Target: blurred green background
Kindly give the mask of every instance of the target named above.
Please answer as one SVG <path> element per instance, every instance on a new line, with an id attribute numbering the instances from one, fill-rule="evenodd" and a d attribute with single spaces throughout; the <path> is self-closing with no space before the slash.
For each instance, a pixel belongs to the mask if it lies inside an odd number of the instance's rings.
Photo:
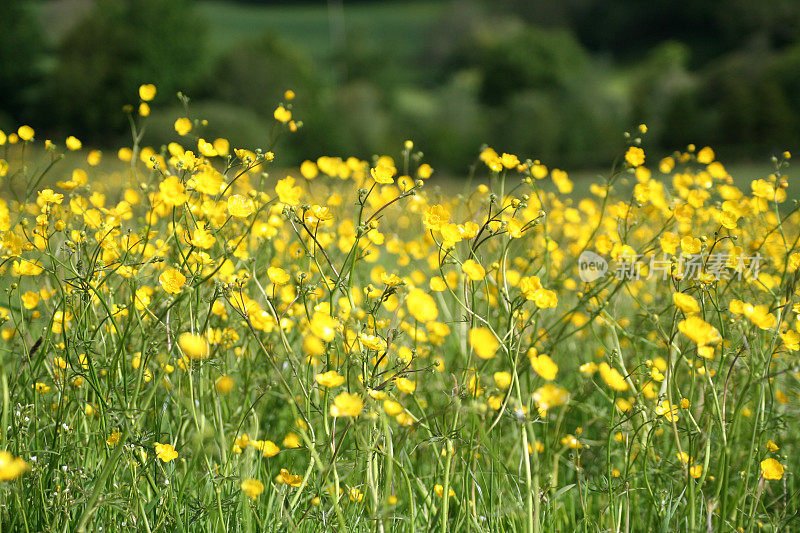
<path id="1" fill-rule="evenodd" d="M 464 174 L 484 141 L 500 150 L 538 158 L 553 166 L 592 168 L 609 163 L 624 144 L 622 134 L 644 121 L 649 127 L 647 146 L 664 152 L 693 143 L 713 146 L 723 160 L 743 162 L 794 148 L 800 138 L 800 0 L 589 0 L 329 1 L 287 2 L 196 0 L 0 0 L 0 129 L 10 129 L 23 122 L 34 126 L 40 138 L 76 135 L 92 146 L 112 146 L 131 138 L 122 107 L 137 101 L 136 88 L 143 82 L 155 83 L 159 89 L 144 142 L 155 146 L 176 139 L 171 122 L 185 113 L 175 95 L 180 89 L 191 98 L 191 115 L 210 120 L 205 137 L 227 136 L 236 147 L 264 147 L 271 127 L 272 112 L 287 88 L 295 90 L 294 114 L 305 126 L 285 141 L 278 154 L 286 165 L 321 155 L 354 155 L 365 158 L 377 153 L 397 153 L 403 140 L 411 138 L 440 172 Z"/>

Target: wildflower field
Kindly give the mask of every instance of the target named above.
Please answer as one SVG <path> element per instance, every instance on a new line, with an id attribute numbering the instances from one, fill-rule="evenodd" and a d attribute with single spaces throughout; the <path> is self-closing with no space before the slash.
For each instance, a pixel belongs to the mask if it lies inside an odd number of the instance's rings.
<path id="1" fill-rule="evenodd" d="M 773 172 L 738 186 L 711 148 L 690 146 L 665 157 L 647 152 L 646 125 L 620 137 L 619 157 L 579 195 L 568 173 L 525 155 L 483 146 L 469 175 L 457 183 L 441 182 L 413 141 L 398 142 L 398 152 L 365 160 L 333 156 L 303 161 L 281 161 L 280 140 L 302 126 L 289 90 L 275 109 L 269 144 L 245 149 L 203 136 L 206 123 L 180 94 L 187 114 L 174 123 L 174 142 L 162 147 L 140 145 L 157 87 L 145 83 L 127 108 L 133 142 L 116 153 L 85 148 L 77 137 L 47 141 L 28 125 L 0 136 L 0 531 L 789 531 L 799 527 L 797 470 L 800 325 L 800 219 L 797 202 L 787 201 L 789 152 L 773 156 Z"/>

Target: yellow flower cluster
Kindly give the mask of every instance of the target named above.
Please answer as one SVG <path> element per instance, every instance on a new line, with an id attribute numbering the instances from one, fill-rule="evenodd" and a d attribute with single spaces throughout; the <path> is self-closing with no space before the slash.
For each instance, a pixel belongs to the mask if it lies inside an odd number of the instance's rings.
<path id="1" fill-rule="evenodd" d="M 318 513 L 344 527 L 362 515 L 379 530 L 402 514 L 410 529 L 431 529 L 422 520 L 459 520 L 454 527 L 495 528 L 483 517 L 499 515 L 486 484 L 496 484 L 527 525 L 575 511 L 557 499 L 587 482 L 597 529 L 615 529 L 630 498 L 659 510 L 666 494 L 682 494 L 669 508 L 691 504 L 708 510 L 718 530 L 742 523 L 740 508 L 760 513 L 764 481 L 784 479 L 797 468 L 789 426 L 796 421 L 800 340 L 800 210 L 786 205 L 788 153 L 775 160 L 774 172 L 745 186 L 735 180 L 711 149 L 691 147 L 658 160 L 645 153 L 642 137 L 631 138 L 615 170 L 596 183 L 587 183 L 533 159 L 484 147 L 479 156 L 479 184 L 452 195 L 425 184 L 435 171 L 408 140 L 398 159 L 384 154 L 367 160 L 325 156 L 283 169 L 268 149 L 239 148 L 208 135 L 206 121 L 183 117 L 174 122 L 175 140 L 162 147 L 134 146 L 118 151 L 118 161 L 107 161 L 72 136 L 63 145 L 74 154 L 51 175 L 26 161 L 23 148 L 41 149 L 31 126 L 0 136 L 9 195 L 0 196 L 0 270 L 4 292 L 0 313 L 0 386 L 26 414 L 0 430 L 3 445 L 27 458 L 50 446 L 80 448 L 89 469 L 103 473 L 108 456 L 115 459 L 114 506 L 129 506 L 131 494 L 153 494 L 158 482 L 180 475 L 179 492 L 218 511 L 222 530 L 228 510 L 260 519 L 277 512 L 280 530 Z M 52 483 L 53 466 L 1 452 L 0 481 L 20 480 L 21 503 L 39 497 L 41 482 Z M 274 110 L 275 132 L 288 135 L 301 126 L 289 92 Z M 135 133 L 143 128 L 158 91 L 149 83 L 140 87 Z M 782 492 L 770 493 L 770 509 L 793 505 Z M 173 527 L 187 515 L 177 510 L 158 527 Z M 86 166 L 69 168 L 85 150 Z"/>

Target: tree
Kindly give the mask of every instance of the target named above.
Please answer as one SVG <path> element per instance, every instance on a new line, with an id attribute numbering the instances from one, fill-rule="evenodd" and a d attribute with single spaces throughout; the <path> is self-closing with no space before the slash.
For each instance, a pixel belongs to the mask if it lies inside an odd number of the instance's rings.
<path id="1" fill-rule="evenodd" d="M 143 83 L 154 83 L 163 97 L 175 94 L 179 90 L 190 91 L 206 67 L 205 40 L 205 27 L 201 18 L 197 16 L 190 0 L 100 0 L 89 14 L 66 37 L 59 48 L 57 68 L 51 80 L 51 97 L 48 113 L 64 126 L 91 139 L 120 129 L 124 125 L 123 106 L 136 100 L 136 88 Z"/>
<path id="2" fill-rule="evenodd" d="M 44 42 L 32 0 L 0 0 L 2 14 L 0 21 L 0 110 L 9 114 L 13 119 L 20 121 L 26 118 L 22 114 L 23 110 L 29 106 L 34 98 L 40 76 L 39 70 L 44 49 Z"/>

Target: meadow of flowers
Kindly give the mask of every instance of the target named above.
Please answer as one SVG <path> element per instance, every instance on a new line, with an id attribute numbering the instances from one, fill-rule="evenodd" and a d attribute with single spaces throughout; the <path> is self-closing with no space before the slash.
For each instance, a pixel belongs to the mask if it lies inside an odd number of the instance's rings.
<path id="1" fill-rule="evenodd" d="M 646 154 L 646 125 L 628 134 L 618 159 L 604 176 L 576 191 L 568 173 L 537 161 L 484 146 L 470 175 L 456 184 L 441 182 L 411 140 L 398 146 L 398 153 L 368 159 L 325 157 L 296 163 L 280 159 L 280 139 L 303 125 L 292 116 L 292 92 L 276 107 L 269 144 L 253 151 L 203 137 L 205 123 L 183 97 L 187 116 L 175 122 L 175 142 L 159 147 L 140 146 L 156 88 L 146 83 L 128 111 L 133 144 L 114 154 L 84 148 L 76 137 L 50 142 L 28 125 L 0 135 L 0 523 L 1 531 L 669 531 L 785 531 L 797 526 L 798 391 L 800 224 L 797 202 L 787 202 L 789 152 L 773 158 L 774 172 L 739 189 L 711 148 L 690 147 L 663 158 Z M 594 257 L 596 269 L 584 269 L 585 257 Z"/>

